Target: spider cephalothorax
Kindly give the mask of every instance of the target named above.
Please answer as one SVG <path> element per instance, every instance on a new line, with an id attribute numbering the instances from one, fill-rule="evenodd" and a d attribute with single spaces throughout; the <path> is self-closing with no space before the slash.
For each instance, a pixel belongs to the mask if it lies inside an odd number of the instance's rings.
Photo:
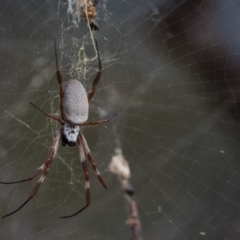
<path id="1" fill-rule="evenodd" d="M 78 126 L 71 126 L 67 123 L 65 121 L 63 128 L 62 140 L 62 144 L 64 147 L 67 143 L 70 146 L 75 146 L 77 141 L 78 136 L 80 131 L 80 127 Z"/>
<path id="2" fill-rule="evenodd" d="M 77 145 L 79 149 L 81 162 L 85 178 L 85 185 L 86 205 L 75 213 L 61 218 L 66 218 L 74 216 L 81 212 L 90 205 L 90 190 L 89 175 L 87 167 L 86 158 L 87 157 L 91 164 L 94 171 L 102 185 L 106 188 L 106 184 L 97 168 L 86 140 L 79 127 L 95 125 L 109 121 L 109 119 L 87 122 L 88 117 L 89 103 L 93 97 L 94 94 L 102 73 L 102 67 L 99 53 L 97 40 L 95 39 L 98 61 L 98 71 L 92 85 L 92 89 L 88 95 L 85 89 L 79 81 L 75 79 L 70 80 L 63 84 L 61 72 L 58 65 L 56 45 L 55 38 L 54 40 L 56 63 L 56 73 L 59 85 L 60 99 L 60 118 L 45 112 L 32 103 L 31 104 L 36 108 L 47 116 L 59 122 L 61 126 L 57 133 L 52 146 L 48 154 L 46 161 L 29 177 L 20 181 L 4 182 L 0 182 L 2 184 L 13 184 L 33 180 L 41 171 L 42 174 L 27 200 L 22 205 L 12 212 L 3 216 L 3 218 L 11 215 L 17 212 L 31 200 L 35 196 L 51 167 L 59 146 L 59 142 L 62 141 L 63 146 L 67 145 L 72 146 Z"/>

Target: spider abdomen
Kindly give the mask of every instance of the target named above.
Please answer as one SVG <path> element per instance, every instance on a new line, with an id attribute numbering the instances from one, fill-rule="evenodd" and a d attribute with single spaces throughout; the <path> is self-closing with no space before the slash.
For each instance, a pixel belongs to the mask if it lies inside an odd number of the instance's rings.
<path id="1" fill-rule="evenodd" d="M 70 80 L 64 84 L 63 91 L 64 96 L 63 97 L 62 101 L 63 111 L 63 115 L 64 121 L 70 124 L 71 126 L 78 125 L 87 121 L 88 117 L 89 106 L 87 94 L 82 84 L 77 80 L 73 79 L 74 80 Z"/>

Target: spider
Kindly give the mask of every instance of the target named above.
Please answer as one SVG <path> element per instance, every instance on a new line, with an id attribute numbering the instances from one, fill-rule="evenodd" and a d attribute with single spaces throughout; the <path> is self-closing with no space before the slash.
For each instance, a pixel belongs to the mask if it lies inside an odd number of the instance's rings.
<path id="1" fill-rule="evenodd" d="M 62 218 L 67 218 L 72 217 L 80 213 L 90 205 L 90 190 L 89 175 L 86 160 L 86 155 L 90 162 L 94 171 L 103 187 L 107 189 L 107 186 L 100 173 L 98 170 L 86 140 L 82 132 L 80 127 L 85 126 L 96 125 L 102 123 L 108 122 L 110 118 L 102 120 L 87 122 L 89 107 L 89 103 L 93 97 L 98 83 L 101 77 L 102 71 L 102 66 L 99 52 L 97 39 L 95 39 L 95 44 L 97 52 L 98 62 L 98 71 L 93 82 L 91 91 L 88 96 L 83 86 L 78 80 L 72 79 L 63 84 L 62 77 L 58 62 L 56 43 L 54 38 L 55 57 L 56 65 L 56 73 L 59 86 L 60 98 L 60 113 L 61 117 L 57 117 L 46 112 L 45 112 L 32 103 L 30 102 L 31 105 L 47 116 L 57 121 L 61 124 L 61 128 L 58 130 L 52 146 L 48 154 L 46 161 L 29 177 L 23 180 L 8 182 L 0 182 L 2 184 L 12 184 L 24 182 L 32 180 L 42 171 L 42 174 L 27 200 L 19 207 L 15 210 L 3 216 L 2 218 L 7 217 L 17 212 L 22 208 L 35 196 L 44 180 L 52 165 L 58 149 L 60 140 L 63 146 L 67 145 L 72 146 L 78 145 L 82 167 L 85 177 L 85 189 L 86 205 L 75 213 L 70 215 L 61 217 Z"/>
<path id="2" fill-rule="evenodd" d="M 81 13 L 85 21 L 85 22 L 89 22 L 89 27 L 90 25 L 91 30 L 98 30 L 99 32 L 99 27 L 91 20 L 95 19 L 95 18 L 97 14 L 96 7 L 97 2 L 98 4 L 98 0 L 86 0 L 87 4 L 86 6 L 85 4 L 79 8 L 81 8 Z"/>

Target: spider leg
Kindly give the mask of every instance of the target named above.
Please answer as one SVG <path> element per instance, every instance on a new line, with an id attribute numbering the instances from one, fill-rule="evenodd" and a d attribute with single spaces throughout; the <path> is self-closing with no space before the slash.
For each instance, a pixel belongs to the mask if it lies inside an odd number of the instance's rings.
<path id="1" fill-rule="evenodd" d="M 97 168 L 96 164 L 92 156 L 91 152 L 89 148 L 86 140 L 83 134 L 82 133 L 81 131 L 79 134 L 79 136 L 85 152 L 91 164 L 93 169 L 99 180 L 105 189 L 107 189 L 107 186 L 105 182 Z"/>
<path id="2" fill-rule="evenodd" d="M 97 52 L 98 60 L 98 71 L 96 76 L 92 85 L 92 89 L 88 96 L 88 102 L 90 102 L 93 97 L 96 90 L 97 85 L 101 77 L 102 73 L 102 65 L 99 52 L 98 43 L 96 37 L 95 39 L 95 44 Z"/>
<path id="3" fill-rule="evenodd" d="M 100 120 L 96 121 L 86 122 L 81 124 L 81 126 L 86 126 L 95 125 L 108 122 L 113 118 L 119 114 L 114 114 L 113 116 L 107 119 Z"/>
<path id="4" fill-rule="evenodd" d="M 95 121 L 82 123 L 81 126 L 86 126 L 95 125 L 108 122 L 109 120 L 110 119 L 105 119 L 103 120 Z"/>
<path id="5" fill-rule="evenodd" d="M 0 184 L 12 184 L 19 183 L 32 180 L 44 169 L 44 164 L 41 166 L 28 178 L 16 181 L 6 182 L 0 182 Z"/>
<path id="6" fill-rule="evenodd" d="M 1 217 L 3 218 L 7 217 L 15 213 L 25 206 L 36 194 L 44 180 L 46 176 L 49 171 L 50 167 L 51 167 L 55 156 L 58 148 L 62 133 L 62 127 L 58 132 L 51 149 L 48 155 L 47 159 L 43 165 L 37 170 L 33 176 L 33 178 L 37 176 L 38 173 L 42 170 L 43 170 L 43 173 L 39 179 L 37 183 L 31 193 L 28 199 L 18 208 L 12 212 Z M 27 178 L 26 182 L 28 180 Z M 29 180 L 31 180 L 30 178 Z M 44 169 L 41 169 L 42 168 Z"/>
<path id="7" fill-rule="evenodd" d="M 56 73 L 58 81 L 60 94 L 60 109 L 62 119 L 63 117 L 63 108 L 62 101 L 64 96 L 63 87 L 63 82 L 61 72 L 59 67 L 58 60 L 57 52 L 56 41 L 54 37 L 54 43 L 55 53 L 56 69 Z"/>
<path id="8" fill-rule="evenodd" d="M 91 197 L 90 192 L 89 174 L 88 171 L 86 160 L 85 154 L 82 143 L 81 142 L 80 138 L 78 138 L 78 144 L 80 156 L 81 161 L 83 170 L 85 175 L 85 188 L 86 204 L 85 206 L 75 213 L 71 215 L 60 217 L 61 218 L 69 218 L 74 216 L 78 214 L 88 207 L 90 204 Z"/>
<path id="9" fill-rule="evenodd" d="M 45 116 L 49 117 L 57 121 L 62 125 L 63 125 L 63 121 L 59 118 L 52 115 L 44 111 L 31 102 L 29 102 L 31 105 L 44 114 L 45 114 Z"/>

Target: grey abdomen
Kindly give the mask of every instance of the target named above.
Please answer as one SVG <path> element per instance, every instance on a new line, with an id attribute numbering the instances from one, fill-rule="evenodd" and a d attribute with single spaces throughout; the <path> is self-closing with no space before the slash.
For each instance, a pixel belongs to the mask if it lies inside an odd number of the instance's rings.
<path id="1" fill-rule="evenodd" d="M 77 80 L 73 79 L 65 83 L 63 87 L 64 95 L 62 105 L 63 103 L 63 113 L 64 121 L 65 121 L 71 125 L 77 125 L 86 122 L 88 118 L 88 115 L 89 107 L 87 94 L 82 84 Z"/>

